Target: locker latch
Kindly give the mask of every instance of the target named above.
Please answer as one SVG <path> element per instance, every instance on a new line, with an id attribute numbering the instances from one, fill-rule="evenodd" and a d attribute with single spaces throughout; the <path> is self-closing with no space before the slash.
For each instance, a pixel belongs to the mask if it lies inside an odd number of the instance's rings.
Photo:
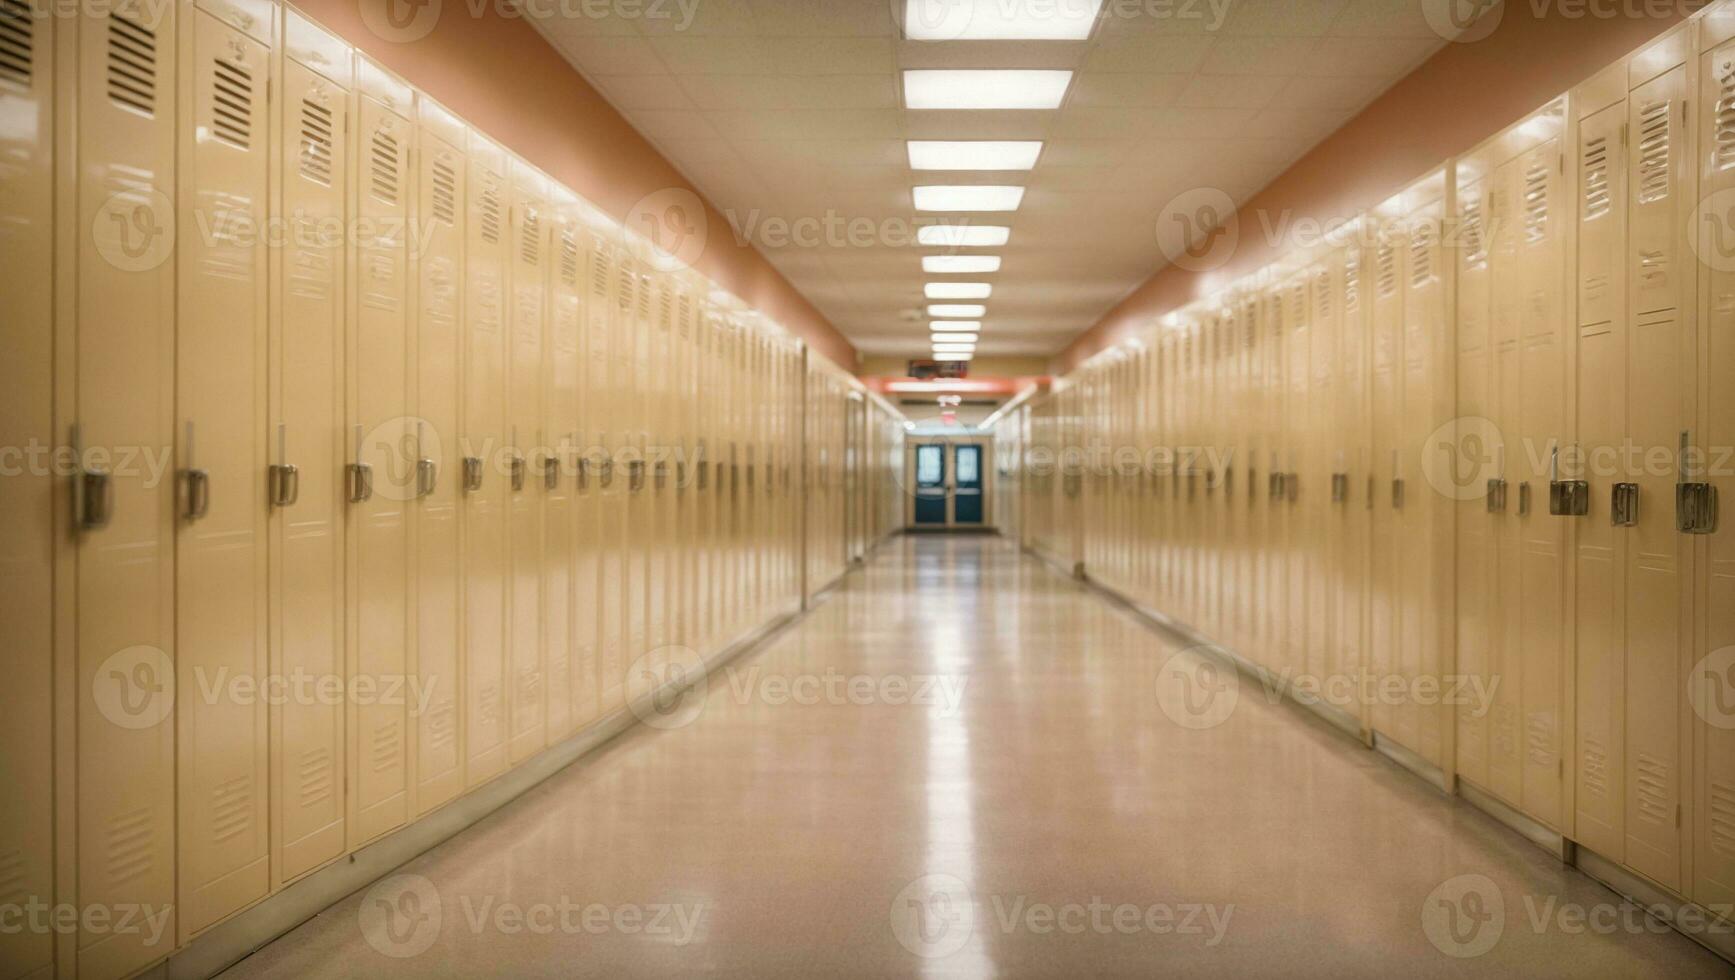
<path id="1" fill-rule="evenodd" d="M 1519 486 L 1518 516 L 1528 516 L 1532 507 L 1532 489 L 1529 481 L 1522 481 Z"/>
<path id="2" fill-rule="evenodd" d="M 695 460 L 696 476 L 696 483 L 697 489 L 702 491 L 708 489 L 709 483 L 709 465 L 704 459 Z"/>
<path id="3" fill-rule="evenodd" d="M 80 473 L 74 485 L 78 498 L 77 512 L 80 518 L 79 522 L 82 530 L 97 530 L 107 527 L 112 519 L 114 508 L 114 488 L 112 476 L 108 472 L 94 468 L 87 468 Z"/>
<path id="4" fill-rule="evenodd" d="M 1300 482 L 1299 473 L 1291 472 L 1284 476 L 1284 483 L 1285 495 L 1289 503 L 1294 503 L 1299 500 Z"/>
<path id="5" fill-rule="evenodd" d="M 645 478 L 645 461 L 641 459 L 628 460 L 629 492 L 638 492 L 643 489 Z"/>
<path id="6" fill-rule="evenodd" d="M 476 493 L 482 489 L 484 471 L 482 458 L 467 455 L 462 461 L 463 488 L 466 493 Z"/>
<path id="7" fill-rule="evenodd" d="M 653 477 L 654 489 L 661 491 L 666 488 L 667 482 L 668 470 L 666 461 L 658 460 L 653 468 Z"/>
<path id="8" fill-rule="evenodd" d="M 373 495 L 373 468 L 369 463 L 349 463 L 346 470 L 348 501 L 353 504 L 366 503 Z"/>
<path id="9" fill-rule="evenodd" d="M 1403 509 L 1405 502 L 1405 481 L 1401 478 L 1394 478 L 1391 483 L 1391 502 L 1394 509 Z"/>
<path id="10" fill-rule="evenodd" d="M 1331 475 L 1331 502 L 1336 503 L 1345 503 L 1348 497 L 1350 476 L 1346 473 L 1339 472 Z"/>
<path id="11" fill-rule="evenodd" d="M 1286 495 L 1286 479 L 1285 474 L 1273 471 L 1268 475 L 1267 486 L 1267 494 L 1269 499 L 1279 499 Z"/>
<path id="12" fill-rule="evenodd" d="M 418 498 L 425 498 L 432 495 L 436 491 L 438 475 L 438 467 L 436 462 L 430 458 L 423 457 L 417 460 L 416 469 L 416 486 Z"/>
<path id="13" fill-rule="evenodd" d="M 1234 488 L 1234 470 L 1232 466 L 1226 466 L 1223 472 L 1223 476 L 1222 480 L 1224 489 L 1224 495 L 1226 500 L 1232 500 Z"/>
<path id="14" fill-rule="evenodd" d="M 272 464 L 268 470 L 268 490 L 271 507 L 282 508 L 293 506 L 299 499 L 299 467 L 289 464 Z"/>
<path id="15" fill-rule="evenodd" d="M 185 508 L 183 515 L 188 521 L 196 521 L 208 516 L 211 492 L 210 476 L 207 470 L 195 468 L 184 470 L 183 478 L 186 491 Z"/>
<path id="16" fill-rule="evenodd" d="M 1640 487 L 1636 483 L 1618 483 L 1613 486 L 1611 496 L 1611 524 L 1618 527 L 1634 527 L 1639 521 Z"/>
<path id="17" fill-rule="evenodd" d="M 542 461 L 544 490 L 552 492 L 559 488 L 560 470 L 560 461 L 558 456 L 548 455 Z"/>
<path id="18" fill-rule="evenodd" d="M 1586 516 L 1589 511 L 1589 482 L 1582 480 L 1563 480 L 1559 478 L 1559 450 L 1557 446 L 1551 454 L 1550 473 L 1550 515 L 1555 516 Z"/>
<path id="19" fill-rule="evenodd" d="M 1503 478 L 1494 478 L 1486 481 L 1486 508 L 1488 513 L 1503 513 L 1506 509 L 1508 498 L 1508 482 Z"/>
<path id="20" fill-rule="evenodd" d="M 683 460 L 678 460 L 675 465 L 675 480 L 677 492 L 684 492 L 687 488 L 687 463 Z"/>
<path id="21" fill-rule="evenodd" d="M 1715 533 L 1718 522 L 1718 497 L 1716 487 L 1710 483 L 1700 482 L 1685 482 L 1677 484 L 1677 527 L 1683 533 L 1705 535 Z"/>
<path id="22" fill-rule="evenodd" d="M 510 484 L 513 492 L 521 492 L 526 485 L 527 467 L 525 458 L 520 454 L 515 453 L 510 460 Z"/>

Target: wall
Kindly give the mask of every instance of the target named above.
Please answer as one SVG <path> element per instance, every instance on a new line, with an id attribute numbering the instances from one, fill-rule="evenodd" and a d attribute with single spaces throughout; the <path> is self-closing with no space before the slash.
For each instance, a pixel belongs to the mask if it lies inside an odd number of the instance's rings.
<path id="1" fill-rule="evenodd" d="M 1623 13 L 1622 17 L 1563 16 L 1564 5 L 1550 4 L 1540 18 L 1532 2 L 1505 3 L 1495 32 L 1475 42 L 1449 44 L 1241 206 L 1238 245 L 1220 267 L 1198 273 L 1170 265 L 1161 269 L 1057 355 L 1051 371 L 1057 376 L 1070 372 L 1090 356 L 1132 335 L 1143 322 L 1213 293 L 1228 282 L 1267 265 L 1288 249 L 1288 242 L 1267 242 L 1262 228 L 1285 218 L 1333 219 L 1351 216 L 1380 202 L 1444 158 L 1462 152 L 1646 42 L 1704 4 L 1686 0 L 1668 0 L 1652 5 L 1637 3 L 1600 5 Z M 1625 16 L 1629 10 L 1648 11 L 1647 16 Z"/>
<path id="2" fill-rule="evenodd" d="M 471 17 L 472 2 L 453 0 L 440 4 L 438 22 L 425 37 L 401 43 L 383 38 L 369 27 L 387 5 L 400 0 L 301 0 L 297 7 L 617 220 L 623 220 L 646 196 L 672 188 L 696 191 L 525 19 L 500 17 L 497 2 L 488 2 L 481 17 Z M 735 241 L 723 216 L 706 201 L 710 234 L 694 268 L 771 318 L 833 361 L 853 371 L 857 359 L 853 346 L 758 252 Z"/>

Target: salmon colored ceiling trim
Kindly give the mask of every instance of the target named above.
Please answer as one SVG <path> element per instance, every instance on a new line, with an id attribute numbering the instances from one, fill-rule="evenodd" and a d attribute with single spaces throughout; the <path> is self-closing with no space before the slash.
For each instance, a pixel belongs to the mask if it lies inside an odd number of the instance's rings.
<path id="1" fill-rule="evenodd" d="M 755 249 L 736 241 L 725 218 L 649 143 L 522 17 L 500 17 L 501 4 L 442 0 L 296 0 L 299 9 L 615 219 L 627 221 L 643 203 L 699 199 L 708 219 L 704 244 L 688 263 L 722 288 L 775 321 L 841 367 L 853 372 L 858 361 L 853 345 Z"/>
<path id="2" fill-rule="evenodd" d="M 1567 5 L 1545 4 L 1540 18 L 1535 3 L 1506 2 L 1494 32 L 1479 41 L 1448 44 L 1303 157 L 1240 208 L 1238 244 L 1231 258 L 1219 268 L 1197 273 L 1173 265 L 1162 268 L 1062 351 L 1050 366 L 1052 374 L 1065 375 L 1094 354 L 1136 334 L 1154 318 L 1210 295 L 1225 283 L 1262 268 L 1290 250 L 1282 241 L 1272 244 L 1266 230 L 1312 219 L 1322 222 L 1348 218 L 1379 203 L 1428 170 L 1466 150 L 1662 34 L 1703 3 L 1615 4 L 1618 16 L 1593 15 L 1581 8 L 1573 18 L 1559 14 Z"/>

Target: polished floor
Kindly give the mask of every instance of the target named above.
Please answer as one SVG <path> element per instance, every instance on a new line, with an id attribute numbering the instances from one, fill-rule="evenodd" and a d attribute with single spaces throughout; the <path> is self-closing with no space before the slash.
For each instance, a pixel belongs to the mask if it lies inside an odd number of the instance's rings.
<path id="1" fill-rule="evenodd" d="M 227 977 L 923 976 L 1666 977 L 1729 976 L 1729 967 L 1691 942 L 1632 914 L 1606 889 L 1299 711 L 1247 690 L 1207 725 L 1178 712 L 1158 677 L 1174 646 L 1114 606 L 994 537 L 896 538 L 809 616 L 738 660 L 691 699 L 662 705 L 657 728 L 641 726 L 375 886 L 338 904 L 235 967 Z"/>

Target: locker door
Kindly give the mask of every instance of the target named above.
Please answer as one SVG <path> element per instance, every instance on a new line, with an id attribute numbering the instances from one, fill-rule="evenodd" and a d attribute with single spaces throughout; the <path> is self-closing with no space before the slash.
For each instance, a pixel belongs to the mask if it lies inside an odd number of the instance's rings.
<path id="1" fill-rule="evenodd" d="M 1590 514 L 1576 521 L 1575 780 L 1574 839 L 1616 862 L 1625 859 L 1625 609 L 1627 536 L 1609 522 L 1606 506 L 1616 474 L 1583 465 L 1582 459 L 1564 456 L 1562 476 L 1589 481 Z M 1579 120 L 1577 151 L 1577 268 L 1576 433 L 1579 453 L 1590 454 L 1618 445 L 1624 437 L 1627 393 L 1619 377 L 1627 349 L 1626 278 L 1620 272 L 1626 238 L 1626 105 L 1623 99 Z"/>
<path id="2" fill-rule="evenodd" d="M 543 479 L 544 445 L 543 388 L 545 381 L 545 329 L 547 229 L 546 185 L 543 178 L 515 159 L 510 166 L 509 315 L 508 417 L 512 449 L 508 515 L 510 560 L 509 616 L 508 763 L 513 766 L 545 746 L 546 659 L 542 597 L 544 557 L 543 503 L 547 493 Z"/>
<path id="3" fill-rule="evenodd" d="M 174 262 L 170 261 L 176 142 L 173 101 L 177 92 L 174 7 L 138 6 L 79 19 L 76 110 L 77 171 L 63 170 L 76 194 L 76 304 L 70 312 L 74 358 L 74 443 L 83 452 L 78 480 L 75 644 L 80 698 L 77 719 L 77 900 L 87 906 L 145 905 L 160 908 L 175 905 L 175 725 L 170 714 L 174 651 L 174 481 L 152 478 L 149 465 L 122 466 L 115 452 L 124 447 L 148 448 L 160 470 L 174 435 Z M 159 946 L 148 947 L 145 934 L 81 933 L 77 941 L 78 972 L 110 977 L 130 974 L 168 953 L 175 943 L 172 926 Z"/>
<path id="4" fill-rule="evenodd" d="M 465 186 L 464 310 L 463 473 L 453 475 L 463 479 L 464 616 L 464 739 L 466 783 L 473 787 L 500 773 L 506 765 L 505 645 L 506 523 L 510 477 L 505 462 L 508 456 L 505 377 L 507 352 L 505 275 L 506 189 L 505 157 L 500 148 L 472 134 L 469 139 Z"/>
<path id="5" fill-rule="evenodd" d="M 1283 343 L 1284 401 L 1281 409 L 1283 430 L 1282 470 L 1285 476 L 1277 506 L 1285 526 L 1283 542 L 1285 613 L 1283 633 L 1288 645 L 1284 660 L 1295 672 L 1307 672 L 1314 652 L 1309 645 L 1314 630 L 1309 615 L 1307 585 L 1313 572 L 1309 558 L 1308 533 L 1298 501 L 1300 496 L 1298 483 L 1308 454 L 1312 318 L 1309 275 L 1305 271 L 1297 275 L 1288 289 L 1289 314 Z"/>
<path id="6" fill-rule="evenodd" d="M 1368 662 L 1370 675 L 1369 688 L 1375 690 L 1393 676 L 1398 666 L 1393 656 L 1399 639 L 1396 583 L 1404 545 L 1397 502 L 1403 443 L 1399 426 L 1403 380 L 1401 358 L 1403 306 L 1398 230 L 1387 223 L 1378 228 L 1371 256 L 1370 385 L 1373 457 L 1369 489 L 1372 511 L 1370 529 Z M 1391 707 L 1376 700 L 1370 711 L 1373 728 L 1390 735 L 1396 722 Z"/>
<path id="7" fill-rule="evenodd" d="M 410 91 L 364 59 L 358 62 L 357 137 L 353 214 L 356 218 L 349 368 L 350 408 L 355 451 L 349 526 L 351 626 L 350 671 L 356 692 L 372 685 L 380 696 L 350 698 L 350 844 L 352 848 L 400 826 L 407 816 L 407 707 L 402 697 L 386 697 L 386 689 L 406 676 L 409 564 L 408 511 L 414 501 L 414 431 L 406 417 L 409 386 L 409 267 L 405 235 L 412 184 L 408 155 L 414 128 L 402 113 L 410 107 Z"/>
<path id="8" fill-rule="evenodd" d="M 1367 315 L 1370 306 L 1368 280 L 1363 273 L 1365 255 L 1359 240 L 1345 249 L 1343 260 L 1343 319 L 1339 342 L 1339 371 L 1342 378 L 1339 430 L 1345 452 L 1339 471 L 1345 476 L 1344 500 L 1341 506 L 1342 574 L 1336 636 L 1340 653 L 1339 674 L 1356 685 L 1349 690 L 1359 693 L 1367 662 L 1366 616 L 1368 587 L 1369 511 L 1374 502 L 1369 496 L 1371 453 L 1369 445 Z M 1352 702 L 1342 706 L 1366 721 L 1360 694 L 1351 694 Z"/>
<path id="9" fill-rule="evenodd" d="M 1702 752 L 1694 798 L 1694 900 L 1707 907 L 1735 902 L 1735 830 L 1726 819 L 1735 801 L 1735 731 L 1728 711 L 1727 662 L 1715 656 L 1735 644 L 1735 523 L 1724 515 L 1706 541 L 1696 590 L 1702 615 L 1694 678 L 1689 679 L 1689 690 L 1701 690 L 1699 740 Z M 1730 211 L 1725 204 L 1735 183 L 1735 61 L 1735 43 L 1726 43 L 1705 55 L 1701 64 L 1703 87 L 1701 199 L 1719 204 L 1699 229 L 1703 277 L 1704 357 L 1699 380 L 1704 418 L 1698 447 L 1735 447 L 1735 401 L 1726 380 L 1735 376 L 1735 249 L 1728 240 Z M 1735 504 L 1735 484 L 1726 450 L 1711 452 L 1691 479 L 1710 481 L 1725 508 Z"/>
<path id="10" fill-rule="evenodd" d="M 415 625 L 411 672 L 418 685 L 410 690 L 415 768 L 415 813 L 424 813 L 454 798 L 465 786 L 459 712 L 462 691 L 458 641 L 462 590 L 460 537 L 461 471 L 450 448 L 458 445 L 460 426 L 464 230 L 460 222 L 468 206 L 464 188 L 466 131 L 455 118 L 422 99 L 414 228 L 418 230 L 415 348 L 416 459 L 415 552 Z"/>
<path id="11" fill-rule="evenodd" d="M 1456 392 L 1459 418 L 1466 420 L 1492 417 L 1490 390 L 1492 363 L 1490 319 L 1493 286 L 1488 239 L 1491 177 L 1482 175 L 1457 189 L 1459 239 L 1457 279 L 1457 339 Z M 1492 534 L 1496 531 L 1486 486 L 1461 486 L 1456 533 L 1457 619 L 1457 672 L 1488 684 L 1494 677 L 1487 654 L 1495 605 Z M 1467 706 L 1457 708 L 1457 767 L 1462 777 L 1479 786 L 1488 787 L 1488 714 Z M 1454 481 L 1493 478 L 1486 465 L 1477 468 L 1471 455 L 1493 451 L 1466 422 L 1454 436 L 1458 443 L 1446 457 Z"/>
<path id="12" fill-rule="evenodd" d="M 573 619 L 572 678 L 574 727 L 581 729 L 600 715 L 597 628 L 599 570 L 597 508 L 596 425 L 603 401 L 598 377 L 606 381 L 606 337 L 597 337 L 597 308 L 603 306 L 592 295 L 591 279 L 597 259 L 592 231 L 585 226 L 575 206 L 567 224 L 578 252 L 579 279 L 570 298 L 578 339 L 578 361 L 574 368 L 574 414 L 569 424 L 575 426 L 573 505 Z M 606 308 L 600 322 L 606 327 Z"/>
<path id="13" fill-rule="evenodd" d="M 1626 437 L 1633 445 L 1675 451 L 1682 433 L 1692 429 L 1694 393 L 1692 311 L 1687 305 L 1694 264 L 1682 253 L 1680 238 L 1693 210 L 1692 181 L 1685 162 L 1691 138 L 1686 115 L 1687 66 L 1680 65 L 1634 89 L 1628 101 L 1628 125 L 1633 152 L 1628 157 L 1629 238 L 1626 265 L 1632 318 L 1623 368 L 1628 392 Z M 1627 864 L 1671 889 L 1682 886 L 1680 818 L 1685 750 L 1682 733 L 1683 658 L 1690 619 L 1691 538 L 1678 533 L 1670 504 L 1677 468 L 1646 465 L 1628 477 L 1638 488 L 1637 520 L 1627 529 L 1626 602 Z"/>
<path id="14" fill-rule="evenodd" d="M 272 250 L 274 282 L 270 381 L 274 411 L 267 439 L 273 465 L 292 467 L 266 495 L 272 503 L 271 674 L 280 677 L 340 677 L 344 675 L 344 442 L 345 246 L 342 236 L 318 231 L 340 225 L 347 213 L 351 58 L 345 45 L 298 16 L 286 13 L 278 120 L 276 212 L 292 223 L 282 248 Z M 345 844 L 345 712 L 339 703 L 288 699 L 271 707 L 273 848 L 276 862 L 274 885 L 280 886 L 341 855 Z"/>
<path id="15" fill-rule="evenodd" d="M 52 153 L 54 18 L 34 15 L 14 0 L 0 5 L 0 117 L 21 121 L 0 134 L 0 258 L 9 275 L 0 291 L 0 307 L 8 311 L 0 331 L 0 347 L 9 353 L 0 366 L 0 447 L 55 446 L 52 210 L 54 181 Z M 0 481 L 0 513 L 9 531 L 0 547 L 0 621 L 7 623 L 9 638 L 0 666 L 9 683 L 0 695 L 0 782 L 11 788 L 0 802 L 0 869 L 5 869 L 0 905 L 20 905 L 33 896 L 52 896 L 53 816 L 53 586 L 56 554 L 56 485 L 48 473 L 5 459 L 7 477 Z M 54 953 L 51 936 L 22 930 L 0 934 L 0 960 L 13 972 L 25 974 L 51 966 Z"/>
<path id="16" fill-rule="evenodd" d="M 655 311 L 660 301 L 662 282 L 636 261 L 630 267 L 635 280 L 632 305 L 624 311 L 628 331 L 623 338 L 622 385 L 623 412 L 621 416 L 626 484 L 622 503 L 626 536 L 623 593 L 623 632 L 624 666 L 629 671 L 650 665 L 640 661 L 648 652 L 650 556 L 656 531 L 650 495 L 647 453 L 650 443 L 649 427 L 654 399 L 650 391 L 651 377 L 649 365 Z M 631 692 L 634 681 L 630 675 L 626 680 Z"/>
<path id="17" fill-rule="evenodd" d="M 594 520 L 597 586 L 592 601 L 598 680 L 599 711 L 606 713 L 621 705 L 625 663 L 621 660 L 620 631 L 621 520 L 614 454 L 618 407 L 616 333 L 620 289 L 630 287 L 630 279 L 618 269 L 615 247 L 599 231 L 591 236 L 589 290 L 586 303 L 587 327 L 590 339 L 589 431 L 594 447 L 588 467 L 591 473 L 589 492 Z"/>
<path id="18" fill-rule="evenodd" d="M 672 458 L 668 451 L 673 415 L 673 389 L 671 382 L 676 372 L 673 354 L 678 282 L 674 276 L 665 270 L 656 276 L 661 282 L 649 344 L 649 362 L 656 370 L 646 370 L 647 383 L 648 467 L 647 485 L 649 522 L 647 584 L 647 649 L 661 652 L 671 642 L 672 594 L 671 551 L 673 544 L 673 515 Z"/>
<path id="19" fill-rule="evenodd" d="M 1490 515 L 1493 575 L 1492 634 L 1489 646 L 1490 672 L 1501 680 L 1494 692 L 1489 720 L 1488 789 L 1516 807 L 1522 799 L 1524 756 L 1522 728 L 1524 671 L 1523 652 L 1522 540 L 1510 508 Z M 1499 478 L 1517 484 L 1526 450 L 1521 444 L 1523 387 L 1522 358 L 1523 283 L 1517 258 L 1522 234 L 1517 218 L 1523 210 L 1518 162 L 1509 159 L 1496 168 L 1493 188 L 1492 287 L 1491 326 L 1492 335 L 1491 416 L 1500 432 L 1512 434 L 1511 443 L 1494 463 Z"/>
<path id="20" fill-rule="evenodd" d="M 183 126 L 180 179 L 180 227 L 206 229 L 180 241 L 176 375 L 179 489 L 176 545 L 178 851 L 177 872 L 181 941 L 269 892 L 267 707 L 262 698 L 237 696 L 227 681 L 266 676 L 265 601 L 267 520 L 265 504 L 266 446 L 267 253 L 249 230 L 263 227 L 267 214 L 269 147 L 267 94 L 271 89 L 269 47 L 200 8 L 181 24 Z"/>
<path id="21" fill-rule="evenodd" d="M 1535 504 L 1547 494 L 1548 462 L 1538 451 L 1508 459 L 1516 498 L 1511 508 L 1521 546 L 1522 672 L 1523 811 L 1550 826 L 1562 827 L 1562 759 L 1565 638 L 1566 539 L 1564 523 Z M 1565 250 L 1561 142 L 1551 139 L 1531 149 L 1516 160 L 1523 210 L 1513 218 L 1519 238 L 1516 258 L 1522 293 L 1521 345 L 1523 389 L 1519 432 L 1525 446 L 1550 447 L 1561 445 L 1565 428 L 1567 358 L 1562 291 Z"/>
<path id="22" fill-rule="evenodd" d="M 600 629 L 604 681 L 602 689 L 604 711 L 624 704 L 624 686 L 631 657 L 627 655 L 625 627 L 628 530 L 626 526 L 627 448 L 630 444 L 626 432 L 630 422 L 628 411 L 632 380 L 632 313 L 635 307 L 638 280 L 627 259 L 610 247 L 606 269 L 613 282 L 608 294 L 608 388 L 606 458 L 599 483 L 602 489 L 600 523 L 603 540 L 602 556 Z"/>
<path id="23" fill-rule="evenodd" d="M 578 439 L 578 380 L 581 370 L 582 323 L 579 302 L 583 263 L 576 222 L 568 206 L 557 203 L 552 214 L 548 329 L 545 419 L 543 426 L 549 449 L 543 465 L 554 468 L 544 504 L 544 590 L 547 669 L 547 738 L 551 745 L 573 732 L 575 685 L 573 668 L 577 619 L 575 601 L 575 537 L 577 501 L 571 476 L 572 459 Z"/>
<path id="24" fill-rule="evenodd" d="M 1293 605 L 1291 591 L 1290 516 L 1283 488 L 1292 449 L 1287 413 L 1288 405 L 1289 346 L 1304 302 L 1293 299 L 1293 286 L 1287 282 L 1274 285 L 1270 298 L 1272 315 L 1264 348 L 1265 396 L 1262 408 L 1266 450 L 1264 464 L 1265 484 L 1260 488 L 1266 515 L 1263 546 L 1267 554 L 1265 593 L 1268 610 L 1265 638 L 1266 665 L 1281 671 L 1298 669 Z"/>
<path id="25" fill-rule="evenodd" d="M 1341 534 L 1331 502 L 1331 481 L 1338 444 L 1334 438 L 1337 393 L 1338 319 L 1340 315 L 1341 257 L 1333 254 L 1312 271 L 1311 294 L 1312 314 L 1309 331 L 1306 433 L 1301 482 L 1298 492 L 1306 571 L 1304 581 L 1308 636 L 1307 672 L 1322 680 L 1335 676 L 1331 665 L 1336 660 L 1333 636 Z"/>

